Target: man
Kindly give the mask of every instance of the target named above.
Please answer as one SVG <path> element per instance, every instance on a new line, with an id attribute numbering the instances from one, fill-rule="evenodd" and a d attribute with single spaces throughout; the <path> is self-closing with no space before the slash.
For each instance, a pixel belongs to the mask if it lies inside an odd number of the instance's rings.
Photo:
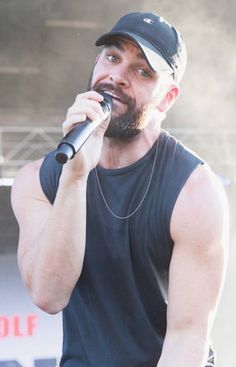
<path id="1" fill-rule="evenodd" d="M 103 47 L 96 60 L 88 91 L 77 96 L 63 124 L 64 135 L 88 117 L 93 121 L 99 119 L 101 123 L 72 160 L 63 166 L 55 161 L 55 152 L 49 153 L 46 157 L 23 168 L 16 178 L 12 192 L 12 203 L 20 228 L 18 259 L 21 274 L 34 302 L 42 309 L 53 314 L 63 310 L 64 335 L 63 352 L 60 367 L 197 367 L 214 366 L 214 356 L 210 346 L 211 342 L 210 336 L 224 277 L 227 238 L 228 234 L 228 213 L 226 199 L 220 184 L 208 166 L 161 128 L 161 122 L 179 95 L 179 86 L 186 64 L 186 54 L 184 42 L 179 32 L 161 17 L 152 13 L 132 13 L 122 17 L 111 31 L 98 39 L 96 45 Z M 102 91 L 112 95 L 113 103 L 111 121 L 104 121 L 104 113 L 101 106 L 103 100 Z"/>

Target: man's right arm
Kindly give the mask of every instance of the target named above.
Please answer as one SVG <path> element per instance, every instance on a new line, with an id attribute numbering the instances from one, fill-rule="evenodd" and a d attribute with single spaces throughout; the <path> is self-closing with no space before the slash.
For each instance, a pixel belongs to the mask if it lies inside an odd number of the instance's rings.
<path id="1" fill-rule="evenodd" d="M 60 311 L 67 305 L 72 291 L 81 273 L 85 249 L 86 217 L 86 192 L 87 180 L 83 179 L 75 181 L 68 180 L 62 175 L 55 201 L 53 206 L 49 203 L 42 191 L 39 180 L 39 172 L 41 161 L 37 161 L 25 166 L 18 174 L 15 180 L 12 190 L 12 206 L 19 225 L 20 232 L 19 234 L 18 259 L 20 271 L 25 284 L 35 304 L 48 313 L 55 313 Z"/>
<path id="2" fill-rule="evenodd" d="M 66 119 L 63 125 L 63 134 L 67 134 L 75 124 L 82 122 L 88 117 L 92 120 L 101 119 L 101 123 L 76 155 L 74 159 L 67 162 L 63 167 L 55 200 L 53 206 L 49 203 L 42 191 L 39 178 L 39 172 L 42 161 L 38 161 L 25 166 L 16 177 L 12 190 L 12 206 L 20 228 L 18 252 L 19 267 L 25 284 L 30 293 L 33 300 L 39 307 L 49 313 L 56 313 L 63 309 L 69 301 L 71 293 L 82 271 L 85 248 L 86 230 L 86 197 L 87 179 L 90 171 L 97 165 L 100 158 L 103 142 L 103 137 L 109 123 L 108 119 L 104 121 L 104 113 L 100 104 L 104 97 L 93 90 L 78 95 L 73 105 L 69 108 Z"/>

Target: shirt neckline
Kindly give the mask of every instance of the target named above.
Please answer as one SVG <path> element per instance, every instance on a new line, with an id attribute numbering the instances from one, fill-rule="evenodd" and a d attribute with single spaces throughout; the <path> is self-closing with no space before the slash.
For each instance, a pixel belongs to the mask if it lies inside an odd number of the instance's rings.
<path id="1" fill-rule="evenodd" d="M 119 175 L 130 172 L 136 169 L 140 166 L 144 164 L 147 160 L 149 160 L 151 156 L 155 154 L 156 146 L 157 143 L 158 145 L 157 149 L 160 153 L 160 148 L 164 138 L 166 134 L 164 131 L 161 131 L 158 138 L 158 143 L 156 140 L 155 142 L 150 149 L 146 152 L 144 156 L 139 159 L 135 162 L 127 166 L 119 168 L 112 169 L 108 169 L 103 167 L 99 165 L 96 167 L 98 172 L 102 175 L 112 176 L 115 175 Z"/>

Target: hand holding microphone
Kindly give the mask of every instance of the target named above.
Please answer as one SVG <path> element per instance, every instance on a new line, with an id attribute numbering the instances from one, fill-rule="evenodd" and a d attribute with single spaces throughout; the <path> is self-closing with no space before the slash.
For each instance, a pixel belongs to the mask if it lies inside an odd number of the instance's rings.
<path id="1" fill-rule="evenodd" d="M 104 92 L 100 92 L 99 94 L 103 95 L 104 99 L 100 104 L 102 108 L 104 114 L 103 119 L 98 118 L 92 121 L 91 119 L 87 118 L 84 122 L 80 123 L 67 133 L 58 145 L 57 150 L 55 154 L 55 158 L 59 163 L 64 164 L 70 159 L 74 158 L 75 155 L 80 149 L 89 137 L 102 122 L 108 119 L 110 120 L 112 105 L 112 99 L 110 95 Z"/>

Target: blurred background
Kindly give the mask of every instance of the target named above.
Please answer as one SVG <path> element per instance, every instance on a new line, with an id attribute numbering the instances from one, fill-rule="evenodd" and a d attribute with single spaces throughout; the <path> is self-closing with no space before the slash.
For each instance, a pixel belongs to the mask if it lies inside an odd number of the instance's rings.
<path id="1" fill-rule="evenodd" d="M 11 185 L 15 175 L 21 166 L 30 161 L 39 158 L 50 150 L 55 148 L 61 136 L 61 126 L 68 108 L 72 103 L 77 93 L 85 91 L 90 73 L 98 50 L 93 44 L 98 36 L 112 27 L 117 18 L 129 11 L 153 11 L 162 15 L 183 33 L 188 51 L 188 67 L 181 86 L 182 94 L 162 125 L 184 143 L 208 161 L 225 186 L 231 210 L 231 233 L 229 251 L 229 264 L 223 293 L 213 332 L 214 345 L 218 355 L 218 367 L 236 366 L 236 353 L 234 343 L 236 332 L 235 310 L 236 306 L 236 270 L 234 264 L 236 252 L 234 245 L 236 237 L 235 229 L 236 167 L 236 129 L 235 125 L 236 107 L 236 0 L 180 0 L 176 2 L 169 0 L 135 0 L 129 1 L 99 0 L 0 0 L 0 207 L 0 287 L 1 291 L 0 304 L 0 367 L 14 366 L 29 367 L 53 367 L 61 351 L 60 316 L 46 316 L 33 306 L 21 283 L 16 263 L 18 228 L 10 206 L 10 195 Z"/>

